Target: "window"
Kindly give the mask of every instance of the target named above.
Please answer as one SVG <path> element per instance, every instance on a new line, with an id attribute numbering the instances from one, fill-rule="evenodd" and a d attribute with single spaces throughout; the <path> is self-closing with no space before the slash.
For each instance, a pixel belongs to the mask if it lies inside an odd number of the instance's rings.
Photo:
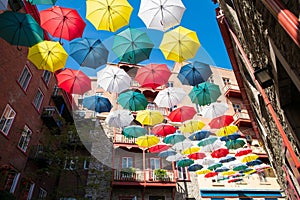
<path id="1" fill-rule="evenodd" d="M 163 196 L 149 196 L 149 200 L 165 200 L 165 197 Z"/>
<path id="2" fill-rule="evenodd" d="M 21 76 L 20 76 L 18 81 L 23 90 L 26 91 L 32 76 L 27 66 L 25 66 L 22 72 Z"/>
<path id="3" fill-rule="evenodd" d="M 170 81 L 167 83 L 168 88 L 169 87 L 174 87 L 174 82 Z"/>
<path id="4" fill-rule="evenodd" d="M 207 82 L 212 83 L 214 83 L 213 75 L 212 75 L 208 78 Z"/>
<path id="5" fill-rule="evenodd" d="M 95 96 L 103 96 L 103 92 L 97 92 L 96 91 Z"/>
<path id="6" fill-rule="evenodd" d="M 16 114 L 16 112 L 12 109 L 10 105 L 7 105 L 4 111 L 0 120 L 0 130 L 6 135 L 7 135 L 10 129 Z"/>
<path id="7" fill-rule="evenodd" d="M 40 89 L 39 88 L 34 99 L 33 103 L 36 109 L 39 110 L 40 110 L 40 107 L 43 100 L 44 96 Z"/>
<path id="8" fill-rule="evenodd" d="M 224 85 L 230 85 L 230 79 L 225 77 L 222 77 L 222 78 Z"/>
<path id="9" fill-rule="evenodd" d="M 32 132 L 25 124 L 24 130 L 22 132 L 18 145 L 18 147 L 24 151 L 25 152 L 26 152 L 30 139 Z"/>
<path id="10" fill-rule="evenodd" d="M 39 200 L 47 199 L 46 198 L 47 194 L 46 190 L 42 189 L 44 188 L 39 188 L 38 197 Z"/>
<path id="11" fill-rule="evenodd" d="M 133 167 L 133 158 L 131 157 L 122 157 L 122 168 L 128 168 Z"/>
<path id="12" fill-rule="evenodd" d="M 194 104 L 196 105 L 196 109 L 198 114 L 202 114 L 201 113 L 204 107 L 198 104 Z"/>
<path id="13" fill-rule="evenodd" d="M 46 70 L 44 70 L 42 77 L 44 81 L 46 84 L 47 85 L 48 85 L 51 77 L 51 72 L 50 72 Z"/>
<path id="14" fill-rule="evenodd" d="M 64 169 L 68 170 L 72 170 L 76 169 L 78 160 L 78 158 L 66 158 L 64 166 Z"/>
<path id="15" fill-rule="evenodd" d="M 10 193 L 14 193 L 15 190 L 20 176 L 20 173 L 18 173 L 14 171 L 10 171 L 7 175 L 4 187 L 4 189 L 10 192 Z"/>
<path id="16" fill-rule="evenodd" d="M 149 159 L 150 161 L 150 167 L 152 170 L 156 169 L 160 169 L 161 167 L 161 162 L 160 158 L 151 158 Z"/>
<path id="17" fill-rule="evenodd" d="M 178 179 L 181 180 L 189 180 L 188 171 L 186 167 L 181 167 L 177 169 L 178 173 Z"/>
<path id="18" fill-rule="evenodd" d="M 233 108 L 235 112 L 241 112 L 241 105 L 239 104 L 234 104 L 233 102 L 232 106 L 233 104 Z"/>
<path id="19" fill-rule="evenodd" d="M 87 158 L 86 160 L 84 160 L 83 168 L 85 169 L 89 169 L 90 162 Z"/>
<path id="20" fill-rule="evenodd" d="M 35 185 L 35 183 L 31 183 L 30 186 L 27 196 L 27 200 L 31 200 Z"/>

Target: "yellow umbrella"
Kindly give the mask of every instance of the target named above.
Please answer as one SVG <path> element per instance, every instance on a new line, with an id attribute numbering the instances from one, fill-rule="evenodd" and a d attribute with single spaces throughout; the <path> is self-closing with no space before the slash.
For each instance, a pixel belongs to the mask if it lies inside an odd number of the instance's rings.
<path id="1" fill-rule="evenodd" d="M 259 156 L 255 154 L 249 154 L 245 156 L 242 160 L 242 162 L 247 163 L 245 162 L 250 162 L 259 158 Z"/>
<path id="2" fill-rule="evenodd" d="M 237 173 L 237 172 L 230 170 L 228 171 L 227 171 L 220 173 L 224 176 L 229 176 Z"/>
<path id="3" fill-rule="evenodd" d="M 178 27 L 165 33 L 162 40 L 159 48 L 160 48 L 164 56 L 167 60 L 172 60 L 180 63 L 195 56 L 200 46 L 200 43 L 197 36 L 196 32 L 188 29 L 181 26 Z"/>
<path id="4" fill-rule="evenodd" d="M 133 9 L 131 5 L 129 4 L 127 0 L 86 0 L 86 19 L 90 21 L 94 26 L 97 30 L 105 30 L 109 31 L 114 32 L 120 28 L 128 24 Z"/>
<path id="5" fill-rule="evenodd" d="M 161 112 L 154 110 L 143 110 L 138 112 L 136 118 L 137 121 L 144 125 L 148 125 L 152 126 L 160 123 L 164 120 L 164 116 L 161 113 Z"/>
<path id="6" fill-rule="evenodd" d="M 202 170 L 198 170 L 195 172 L 197 175 L 201 175 L 206 174 L 212 171 L 208 169 L 200 169 Z"/>
<path id="7" fill-rule="evenodd" d="M 191 133 L 201 130 L 205 125 L 205 123 L 199 120 L 188 120 L 190 121 L 186 121 L 182 126 L 180 126 L 179 130 L 184 133 Z"/>
<path id="8" fill-rule="evenodd" d="M 141 136 L 136 139 L 136 143 L 139 147 L 144 148 L 148 148 L 155 145 L 159 143 L 160 139 L 156 136 L 152 135 L 144 135 L 146 136 Z"/>
<path id="9" fill-rule="evenodd" d="M 237 130 L 238 132 L 238 127 L 234 125 L 229 125 L 231 126 L 226 126 L 217 130 L 215 134 L 216 134 L 216 135 L 221 137 L 222 136 L 227 136 L 232 134 L 236 132 Z"/>
<path id="10" fill-rule="evenodd" d="M 28 58 L 38 69 L 52 71 L 50 72 L 54 72 L 64 67 L 66 63 L 68 57 L 67 53 L 59 42 L 49 41 L 42 41 L 33 46 L 29 48 L 28 57 Z"/>
<path id="11" fill-rule="evenodd" d="M 200 147 L 196 147 L 194 146 L 189 148 L 188 148 L 182 151 L 181 153 L 185 155 L 193 154 L 194 153 L 198 152 L 200 149 Z"/>

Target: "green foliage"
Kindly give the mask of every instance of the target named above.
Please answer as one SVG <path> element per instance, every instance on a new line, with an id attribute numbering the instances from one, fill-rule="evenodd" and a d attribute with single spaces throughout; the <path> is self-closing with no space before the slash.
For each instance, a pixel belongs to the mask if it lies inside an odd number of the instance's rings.
<path id="1" fill-rule="evenodd" d="M 123 173 L 133 174 L 136 173 L 136 169 L 132 167 L 128 167 L 130 168 L 124 168 L 120 171 Z"/>
<path id="2" fill-rule="evenodd" d="M 157 179 L 161 180 L 167 177 L 167 171 L 164 169 L 155 169 L 154 171 L 154 175 L 155 175 Z"/>

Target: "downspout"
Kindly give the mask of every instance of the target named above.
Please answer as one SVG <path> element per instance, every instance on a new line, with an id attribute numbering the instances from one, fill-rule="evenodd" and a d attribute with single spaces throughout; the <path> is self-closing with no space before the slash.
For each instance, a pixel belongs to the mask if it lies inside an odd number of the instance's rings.
<path id="1" fill-rule="evenodd" d="M 262 96 L 266 106 L 271 116 L 274 121 L 283 141 L 283 144 L 287 149 L 293 161 L 295 166 L 291 166 L 296 168 L 298 169 L 300 168 L 300 164 L 299 160 L 292 147 L 289 141 L 279 120 L 278 119 L 276 114 L 264 90 L 255 78 L 254 74 L 254 70 L 251 64 L 238 39 L 230 27 L 226 20 L 225 16 L 222 16 L 223 25 L 225 24 L 226 27 L 234 41 L 242 56 L 245 62 L 245 65 L 251 77 L 255 84 L 257 89 L 260 93 Z"/>

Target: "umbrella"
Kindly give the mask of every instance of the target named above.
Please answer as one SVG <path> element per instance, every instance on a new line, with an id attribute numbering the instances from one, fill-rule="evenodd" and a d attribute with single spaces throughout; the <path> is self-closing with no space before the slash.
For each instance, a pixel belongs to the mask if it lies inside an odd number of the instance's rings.
<path id="1" fill-rule="evenodd" d="M 237 173 L 237 172 L 230 170 L 226 171 L 225 171 L 221 173 L 223 176 L 229 176 Z"/>
<path id="2" fill-rule="evenodd" d="M 81 95 L 90 90 L 91 90 L 91 82 L 90 78 L 81 71 L 79 70 L 75 70 L 68 68 L 67 68 L 64 70 L 59 72 L 56 76 L 58 84 L 58 86 L 66 91 L 67 93 L 72 94 L 81 94 Z"/>
<path id="3" fill-rule="evenodd" d="M 203 177 L 207 178 L 210 178 L 218 175 L 218 172 L 210 172 L 204 175 L 206 176 Z"/>
<path id="4" fill-rule="evenodd" d="M 169 68 L 168 68 L 166 64 L 149 64 L 147 65 L 139 68 L 136 75 L 134 79 L 135 80 L 139 83 L 141 87 L 149 87 L 153 89 L 155 89 L 160 86 L 163 85 L 164 85 L 168 82 L 170 75 L 171 77 L 171 72 Z"/>
<path id="5" fill-rule="evenodd" d="M 201 148 L 197 146 L 193 146 L 191 147 L 190 147 L 186 149 L 182 150 L 182 152 L 181 153 L 185 155 L 187 155 L 195 153 L 199 151 L 200 149 Z"/>
<path id="6" fill-rule="evenodd" d="M 219 162 L 222 163 L 227 163 L 235 160 L 237 159 L 233 156 L 227 155 L 227 156 L 220 159 Z"/>
<path id="7" fill-rule="evenodd" d="M 244 146 L 246 144 L 244 140 L 242 139 L 239 139 L 235 140 L 230 140 L 226 142 L 225 146 L 229 149 L 237 149 Z"/>
<path id="8" fill-rule="evenodd" d="M 102 65 L 106 64 L 107 63 L 108 55 L 109 52 L 103 44 L 99 39 L 85 38 L 80 38 L 73 40 L 69 43 L 70 51 L 70 55 L 80 66 L 89 67 L 95 69 Z"/>
<path id="9" fill-rule="evenodd" d="M 141 136 L 136 139 L 136 143 L 139 147 L 144 148 L 148 148 L 155 145 L 159 143 L 160 139 L 156 136 L 152 135 L 144 135 L 146 136 Z"/>
<path id="10" fill-rule="evenodd" d="M 231 170 L 227 167 L 225 166 L 221 166 L 223 167 L 220 167 L 216 169 L 215 168 L 215 172 L 223 172 Z"/>
<path id="11" fill-rule="evenodd" d="M 212 171 L 208 169 L 200 169 L 202 170 L 197 170 L 196 173 L 198 175 L 206 174 Z"/>
<path id="12" fill-rule="evenodd" d="M 223 115 L 218 117 L 217 117 L 211 120 L 209 124 L 208 125 L 213 129 L 219 129 L 225 126 L 228 126 L 229 125 L 234 121 L 233 116 L 227 115 Z"/>
<path id="13" fill-rule="evenodd" d="M 226 148 L 221 148 L 214 150 L 211 154 L 211 156 L 214 158 L 219 158 L 224 157 L 229 154 L 229 150 Z"/>
<path id="14" fill-rule="evenodd" d="M 244 148 L 237 150 L 236 154 L 234 155 L 238 157 L 239 156 L 248 155 L 246 154 L 252 153 L 252 149 L 248 148 Z"/>
<path id="15" fill-rule="evenodd" d="M 225 141 L 226 142 L 231 140 L 235 140 L 241 137 L 241 135 L 237 133 L 235 133 L 225 136 L 221 137 L 220 139 L 221 141 Z"/>
<path id="16" fill-rule="evenodd" d="M 194 107 L 188 106 L 182 106 L 177 108 L 170 113 L 169 112 L 168 118 L 173 122 L 183 122 L 188 120 L 193 119 L 194 115 L 197 113 Z"/>
<path id="17" fill-rule="evenodd" d="M 163 143 L 159 143 L 153 146 L 148 149 L 150 151 L 148 152 L 155 153 L 159 153 L 167 150 L 171 147 L 168 145 Z"/>
<path id="18" fill-rule="evenodd" d="M 167 144 L 176 144 L 176 143 L 184 141 L 186 138 L 183 134 L 179 133 L 176 133 L 168 135 L 162 140 Z"/>
<path id="19" fill-rule="evenodd" d="M 194 163 L 194 160 L 186 158 L 186 159 L 179 160 L 177 163 L 177 167 L 184 167 L 189 166 Z"/>
<path id="20" fill-rule="evenodd" d="M 53 37 L 57 37 L 60 39 L 62 38 L 68 40 L 72 40 L 72 39 L 81 37 L 83 33 L 84 29 L 86 25 L 84 21 L 79 14 L 75 9 L 66 8 L 58 6 L 53 6 L 53 7 L 40 11 L 40 21 L 41 27 L 51 34 Z"/>
<path id="21" fill-rule="evenodd" d="M 200 43 L 197 36 L 196 32 L 188 29 L 181 26 L 178 27 L 165 33 L 163 37 L 159 47 L 161 50 L 164 56 L 167 60 L 172 60 L 180 63 L 195 56 L 200 46 Z"/>
<path id="22" fill-rule="evenodd" d="M 127 109 L 131 111 L 145 110 L 148 104 L 148 101 L 144 95 L 144 94 L 130 90 L 129 91 L 123 92 L 118 96 L 118 103 L 125 109 Z"/>
<path id="23" fill-rule="evenodd" d="M 216 140 L 216 141 L 210 144 L 208 144 L 202 147 L 200 151 L 200 152 L 211 153 L 216 150 L 222 147 L 224 143 L 222 141 L 218 140 Z"/>
<path id="24" fill-rule="evenodd" d="M 146 33 L 137 29 L 129 28 L 128 28 L 123 31 L 115 35 L 112 49 L 118 57 L 121 62 L 124 62 L 132 64 L 136 64 L 145 60 L 149 59 L 150 54 L 154 45 Z"/>
<path id="25" fill-rule="evenodd" d="M 161 113 L 161 112 L 154 110 L 142 110 L 144 111 L 139 111 L 136 116 L 136 120 L 142 124 L 144 125 L 148 125 L 152 126 L 160 123 L 164 120 L 164 116 Z"/>
<path id="26" fill-rule="evenodd" d="M 228 180 L 228 183 L 238 182 L 244 180 L 241 178 L 235 178 Z"/>
<path id="27" fill-rule="evenodd" d="M 212 170 L 214 170 L 224 165 L 221 163 L 216 163 L 209 165 L 207 168 L 207 169 Z"/>
<path id="28" fill-rule="evenodd" d="M 13 45 L 17 45 L 17 47 L 22 46 L 30 47 L 44 40 L 44 34 L 43 30 L 40 26 L 30 14 L 19 13 L 19 12 L 6 11 L 0 15 L 0 37 L 7 41 L 9 43 Z"/>
<path id="29" fill-rule="evenodd" d="M 229 108 L 227 104 L 225 103 L 215 102 L 210 104 L 206 106 L 205 106 L 201 112 L 202 116 L 206 118 L 216 118 L 222 116 L 228 109 Z M 221 122 L 223 122 L 222 120 Z"/>
<path id="30" fill-rule="evenodd" d="M 131 113 L 130 111 L 126 110 L 116 110 L 109 113 L 105 120 L 106 124 L 107 124 L 111 127 L 121 128 L 124 127 L 128 126 L 133 120 L 134 118 Z"/>
<path id="31" fill-rule="evenodd" d="M 202 169 L 204 167 L 202 165 L 198 164 L 193 164 L 188 167 L 188 171 L 197 171 Z"/>
<path id="32" fill-rule="evenodd" d="M 183 14 L 185 10 L 185 7 L 181 1 L 182 0 L 170 0 L 166 1 L 156 0 L 141 0 L 141 2 L 139 10 L 138 15 L 144 23 L 145 24 L 147 28 L 152 29 L 161 30 L 159 31 L 164 31 L 179 24 L 181 20 Z"/>
<path id="33" fill-rule="evenodd" d="M 158 107 L 166 107 L 171 108 L 179 104 L 183 99 L 186 95 L 185 91 L 181 88 L 173 87 L 168 87 L 163 90 L 159 91 L 159 92 L 155 98 L 154 101 Z"/>
<path id="34" fill-rule="evenodd" d="M 167 151 L 163 151 L 158 154 L 159 157 L 165 158 L 169 156 L 173 156 L 179 153 L 175 152 L 177 151 L 171 150 L 165 150 Z"/>
<path id="35" fill-rule="evenodd" d="M 39 4 L 43 4 L 47 5 L 50 4 L 54 5 L 55 4 L 57 0 L 27 0 L 30 4 L 34 5 Z"/>
<path id="36" fill-rule="evenodd" d="M 167 124 L 161 123 L 163 124 L 158 124 L 153 127 L 151 131 L 151 133 L 155 134 L 156 135 L 165 137 L 166 136 L 172 134 L 176 132 L 176 128 L 172 125 L 171 124 Z"/>
<path id="37" fill-rule="evenodd" d="M 166 156 L 166 160 L 170 162 L 178 161 L 179 160 L 184 159 L 184 158 L 180 153 L 176 153 L 178 154 L 168 156 L 167 158 Z"/>
<path id="38" fill-rule="evenodd" d="M 256 166 L 254 166 L 254 167 L 255 170 L 260 171 L 258 170 L 270 169 L 271 167 L 271 166 L 264 163 L 261 164 Z"/>
<path id="39" fill-rule="evenodd" d="M 215 133 L 217 136 L 227 136 L 232 134 L 238 131 L 238 127 L 234 125 L 228 125 L 230 126 L 226 126 L 217 130 Z"/>
<path id="40" fill-rule="evenodd" d="M 131 5 L 129 4 L 127 0 L 104 0 L 106 1 L 100 0 L 87 0 L 86 3 L 86 19 L 90 21 L 94 26 L 97 30 L 105 30 L 113 32 L 128 24 L 133 9 Z"/>
<path id="41" fill-rule="evenodd" d="M 197 160 L 202 159 L 206 157 L 206 154 L 200 152 L 196 152 L 196 153 L 189 154 L 188 157 L 189 158 L 195 160 Z"/>
<path id="42" fill-rule="evenodd" d="M 42 41 L 33 46 L 29 48 L 28 56 L 28 60 L 30 60 L 38 69 L 45 70 L 52 72 L 54 72 L 60 69 L 62 69 L 65 65 L 68 57 L 67 53 L 59 42 L 49 41 Z"/>
<path id="43" fill-rule="evenodd" d="M 111 110 L 112 106 L 110 102 L 107 98 L 95 95 L 93 96 L 85 97 L 82 102 L 83 106 L 84 107 L 90 110 L 91 110 L 95 111 L 99 113 L 104 112 L 109 112 Z"/>
<path id="44" fill-rule="evenodd" d="M 7 10 L 8 0 L 1 0 L 0 3 L 0 10 Z"/>
<path id="45" fill-rule="evenodd" d="M 186 121 L 183 123 L 184 124 L 180 126 L 179 130 L 180 130 L 184 133 L 192 133 L 196 131 L 201 130 L 205 125 L 205 123 L 199 120 L 188 120 L 190 121 Z"/>
<path id="46" fill-rule="evenodd" d="M 192 147 L 193 145 L 190 141 L 186 140 L 183 140 L 183 141 L 175 143 L 171 148 L 177 151 L 181 151 L 188 148 Z"/>
<path id="47" fill-rule="evenodd" d="M 244 170 L 248 168 L 248 166 L 244 164 L 240 164 L 238 165 L 237 165 L 233 167 L 233 171 L 239 171 Z"/>
<path id="48" fill-rule="evenodd" d="M 211 132 L 207 130 L 199 130 L 201 131 L 197 131 L 193 133 L 193 134 L 188 137 L 189 139 L 193 141 L 197 141 L 201 140 L 205 138 L 208 138 L 211 134 Z"/>
<path id="49" fill-rule="evenodd" d="M 135 138 L 145 135 L 147 132 L 147 130 L 140 126 L 136 125 L 130 125 L 132 126 L 128 126 L 123 129 L 123 135 L 128 138 Z"/>
<path id="50" fill-rule="evenodd" d="M 199 147 L 204 146 L 211 144 L 212 144 L 219 139 L 217 138 L 219 137 L 215 137 L 213 136 L 211 137 L 205 138 L 201 140 L 198 144 L 198 146 L 201 146 Z"/>
<path id="51" fill-rule="evenodd" d="M 244 163 L 253 161 L 259 158 L 259 156 L 255 154 L 250 154 L 246 155 L 246 156 L 242 158 L 242 162 L 244 162 Z"/>
<path id="52" fill-rule="evenodd" d="M 215 163 L 216 163 L 216 159 L 210 157 L 206 157 L 201 160 L 199 161 L 201 161 L 200 164 L 209 166 Z"/>
<path id="53" fill-rule="evenodd" d="M 203 82 L 193 87 L 194 88 L 190 91 L 189 96 L 192 102 L 199 105 L 207 105 L 217 101 L 218 97 L 222 94 L 221 93 L 219 86 L 215 84 L 207 82 Z"/>
<path id="54" fill-rule="evenodd" d="M 130 88 L 131 84 L 131 78 L 124 70 L 117 67 L 111 66 L 106 66 L 105 68 L 97 72 L 97 84 L 98 84 L 106 91 L 110 92 L 114 92 L 119 93 Z"/>
<path id="55" fill-rule="evenodd" d="M 192 63 L 187 64 L 182 67 L 181 68 L 177 76 L 181 83 L 185 85 L 189 85 L 194 86 L 199 84 L 208 80 L 208 79 L 212 74 L 212 72 L 209 65 L 201 62 L 195 61 Z"/>

